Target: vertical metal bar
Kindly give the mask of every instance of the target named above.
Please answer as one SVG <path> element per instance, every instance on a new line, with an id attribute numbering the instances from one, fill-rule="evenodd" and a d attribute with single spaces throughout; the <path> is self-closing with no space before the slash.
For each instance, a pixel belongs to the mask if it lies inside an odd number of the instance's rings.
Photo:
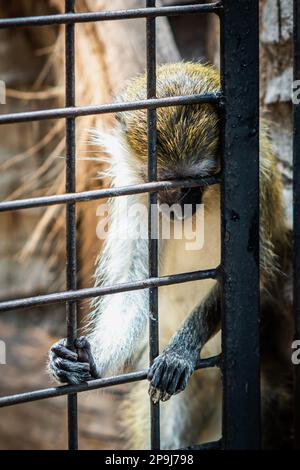
<path id="1" fill-rule="evenodd" d="M 152 235 L 157 232 L 158 224 L 157 197 L 157 193 L 151 193 L 148 197 L 149 204 L 148 217 L 149 274 L 149 278 L 158 276 L 158 238 Z M 147 18 L 146 23 L 147 45 L 147 99 L 156 98 L 156 18 Z M 159 352 L 158 321 L 158 287 L 149 289 L 149 356 L 150 364 L 152 364 L 154 359 L 158 356 Z M 148 140 L 148 177 L 149 181 L 157 181 L 157 163 L 156 148 L 157 142 L 156 113 L 156 109 L 148 109 L 147 114 Z M 156 450 L 160 449 L 160 430 L 159 403 L 154 404 L 150 401 L 151 425 L 151 449 Z M 147 7 L 156 7 L 156 0 L 147 0 Z"/>
<path id="2" fill-rule="evenodd" d="M 76 271 L 76 203 L 69 203 L 66 207 L 66 280 L 67 290 L 73 290 L 77 288 Z M 75 106 L 75 47 L 74 43 L 75 37 L 75 28 L 74 24 L 67 24 L 65 28 L 65 64 L 66 106 Z M 75 118 L 66 118 L 66 193 L 74 193 L 76 190 L 76 150 L 75 145 L 76 141 Z M 68 439 L 69 449 L 75 450 L 78 448 L 77 395 L 73 394 L 68 396 Z M 66 302 L 67 337 L 68 343 L 68 347 L 73 348 L 77 330 L 77 306 L 76 301 Z M 66 13 L 74 13 L 75 0 L 65 0 L 65 9 Z"/>
<path id="3" fill-rule="evenodd" d="M 294 251 L 293 255 L 294 265 L 294 304 L 295 326 L 295 338 L 300 340 L 300 105 L 293 102 L 293 109 L 294 132 L 293 137 L 293 218 L 294 230 Z M 299 0 L 294 0 L 294 80 L 300 80 L 300 9 Z M 295 365 L 295 425 L 295 448 L 300 450 L 300 407 L 299 403 L 300 395 L 300 365 Z"/>
<path id="4" fill-rule="evenodd" d="M 258 0 L 240 0 L 237 4 L 236 0 L 223 0 L 224 9 L 221 20 L 221 61 L 222 89 L 224 104 L 222 118 L 223 164 L 222 215 L 222 263 L 223 267 L 222 280 L 223 287 L 222 300 L 223 313 L 222 326 L 223 376 L 224 391 L 223 404 L 223 446 L 227 449 L 255 449 L 260 447 L 260 368 L 259 345 L 259 27 Z"/>

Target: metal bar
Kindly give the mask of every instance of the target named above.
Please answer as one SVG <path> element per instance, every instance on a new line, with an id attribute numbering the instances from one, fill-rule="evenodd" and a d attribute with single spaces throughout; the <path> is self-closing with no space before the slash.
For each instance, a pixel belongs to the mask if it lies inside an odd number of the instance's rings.
<path id="1" fill-rule="evenodd" d="M 207 178 L 157 182 L 156 141 L 156 108 L 161 107 L 205 103 L 220 103 L 220 94 L 184 96 L 156 99 L 156 40 L 155 17 L 214 12 L 219 14 L 223 11 L 221 32 L 222 52 L 223 123 L 224 168 L 222 198 L 222 246 L 223 322 L 222 326 L 224 393 L 223 447 L 230 449 L 258 448 L 260 444 L 259 349 L 259 245 L 258 228 L 259 224 L 258 113 L 258 0 L 241 0 L 237 10 L 234 0 L 224 0 L 224 6 L 219 3 L 200 5 L 157 7 L 155 0 L 147 0 L 147 8 L 87 13 L 74 13 L 75 0 L 65 0 L 66 14 L 18 18 L 0 19 L 0 28 L 66 24 L 66 107 L 21 113 L 13 113 L 0 116 L 0 124 L 4 124 L 66 118 L 66 194 L 0 203 L 0 212 L 66 203 L 66 292 L 0 302 L 0 312 L 59 302 L 66 302 L 68 347 L 73 347 L 77 329 L 76 301 L 82 299 L 140 289 L 149 289 L 149 337 L 150 365 L 159 353 L 158 322 L 158 287 L 166 285 L 218 277 L 220 268 L 161 277 L 158 273 L 158 238 L 153 236 L 153 227 L 158 228 L 157 190 L 219 183 L 219 176 Z M 133 194 L 149 192 L 149 279 L 112 286 L 78 290 L 76 283 L 76 202 Z M 74 33 L 75 23 L 126 19 L 147 18 L 147 100 L 81 107 L 75 107 L 75 52 Z M 121 188 L 76 193 L 76 178 L 75 119 L 81 116 L 119 112 L 138 109 L 148 109 L 148 171 L 149 183 Z M 79 384 L 46 389 L 0 398 L 1 407 L 68 394 L 69 449 L 78 449 L 77 393 L 147 379 L 146 370 Z M 294 285 L 296 329 L 300 336 L 299 262 L 300 256 L 300 188 L 296 183 L 300 176 L 299 148 L 300 124 L 299 106 L 294 106 L 294 164 L 295 280 Z M 151 403 L 151 448 L 156 450 L 160 449 L 159 406 Z M 219 367 L 221 355 L 199 360 L 196 368 Z M 193 450 L 221 448 L 219 441 L 187 448 Z M 299 52 L 298 46 L 295 50 L 295 79 L 300 79 Z M 295 45 L 300 43 L 299 29 L 295 26 Z M 299 19 L 298 5 L 295 0 L 295 18 Z M 300 390 L 300 374 L 297 370 L 297 386 Z M 296 409 L 296 421 L 300 422 L 300 410 Z M 300 442 L 300 424 L 295 440 Z M 249 134 L 249 121 L 253 130 Z M 243 271 L 236 270 L 242 264 Z"/>
<path id="2" fill-rule="evenodd" d="M 63 395 L 88 391 L 118 385 L 144 380 L 147 378 L 148 370 L 143 370 L 126 374 L 105 378 L 93 380 L 86 383 L 75 385 L 69 385 L 44 389 L 8 396 L 0 397 L 0 408 L 20 404 Z M 195 370 L 211 367 L 218 367 L 220 362 L 220 356 L 213 356 L 213 357 L 200 360 Z"/>
<path id="3" fill-rule="evenodd" d="M 31 307 L 41 306 L 56 303 L 79 300 L 118 293 L 127 291 L 131 291 L 155 287 L 164 286 L 206 279 L 214 279 L 218 277 L 219 273 L 219 268 L 216 269 L 171 275 L 153 278 L 137 281 L 108 286 L 80 289 L 72 291 L 65 291 L 61 292 L 5 301 L 0 302 L 0 312 L 3 312 Z"/>
<path id="4" fill-rule="evenodd" d="M 222 259 L 223 271 L 222 282 L 223 286 L 222 299 L 223 312 L 222 331 L 222 363 L 224 388 L 223 405 L 223 446 L 227 449 L 256 449 L 260 447 L 260 375 L 259 340 L 259 27 L 258 0 L 241 0 L 237 6 L 236 0 L 224 0 L 221 27 L 222 88 L 224 96 L 224 103 L 222 121 L 223 157 L 222 226 Z"/>
<path id="5" fill-rule="evenodd" d="M 67 385 L 39 390 L 3 397 L 0 398 L 0 408 L 34 401 L 66 395 L 74 394 L 82 392 L 89 391 L 112 386 L 144 380 L 147 378 L 147 370 L 145 371 L 140 371 L 127 374 L 94 380 L 80 384 L 74 385 Z"/>
<path id="6" fill-rule="evenodd" d="M 208 368 L 219 367 L 221 364 L 222 355 L 221 354 L 207 358 L 201 359 L 200 358 L 196 365 L 195 370 Z"/>
<path id="7" fill-rule="evenodd" d="M 294 271 L 294 287 L 293 291 L 294 301 L 295 331 L 295 338 L 300 340 L 300 182 L 300 105 L 293 102 L 293 122 L 294 126 L 293 141 L 293 218 L 294 232 L 293 249 Z M 294 0 L 294 80 L 300 80 L 300 6 L 298 0 Z M 299 403 L 300 391 L 300 365 L 295 365 L 295 397 L 294 401 L 295 405 L 294 409 L 295 433 L 295 448 L 300 450 L 300 407 Z"/>
<path id="8" fill-rule="evenodd" d="M 121 187 L 96 190 L 74 193 L 32 198 L 8 201 L 0 202 L 0 212 L 43 207 L 52 205 L 69 203 L 74 202 L 86 202 L 105 198 L 117 197 L 126 195 L 130 195 L 179 188 L 185 188 L 210 185 L 219 184 L 221 180 L 221 176 L 217 174 L 217 175 L 199 178 L 189 178 L 182 180 L 176 180 L 162 181 L 140 184 Z"/>
<path id="9" fill-rule="evenodd" d="M 77 287 L 76 245 L 76 206 L 74 202 L 67 203 L 66 210 L 66 287 L 68 291 L 75 291 Z M 67 24 L 65 28 L 65 75 L 66 97 L 66 106 L 71 107 L 75 106 L 75 28 L 74 24 Z M 76 130 L 74 117 L 68 117 L 66 120 L 66 184 L 65 182 L 66 193 L 76 193 Z M 68 441 L 70 450 L 76 450 L 78 447 L 78 423 L 77 400 L 76 394 L 70 394 L 68 397 Z M 77 307 L 76 300 L 68 300 L 66 304 L 67 338 L 68 349 L 74 350 L 74 341 L 77 335 Z M 66 13 L 74 13 L 75 4 L 75 0 L 65 0 L 65 9 Z"/>
<path id="10" fill-rule="evenodd" d="M 158 217 L 157 192 L 148 194 L 148 250 L 149 278 L 158 277 Z M 156 17 L 146 19 L 147 69 L 147 99 L 156 99 Z M 149 360 L 150 366 L 159 354 L 159 330 L 158 307 L 158 287 L 156 286 L 149 289 Z M 148 148 L 148 181 L 152 182 L 157 180 L 157 119 L 156 109 L 148 109 L 147 114 Z M 160 409 L 159 402 L 154 404 L 150 398 L 151 436 L 151 450 L 160 450 Z M 149 8 L 156 7 L 156 0 L 147 0 L 145 5 Z"/>
<path id="11" fill-rule="evenodd" d="M 4 114 L 0 115 L 0 124 L 9 124 L 44 120 L 68 118 L 75 118 L 83 116 L 113 113 L 143 109 L 148 109 L 162 107 L 166 107 L 184 105 L 190 105 L 204 103 L 219 103 L 219 94 L 217 93 L 192 95 L 154 99 L 122 103 L 116 103 L 78 107 L 73 106 L 60 108 L 42 110 L 26 112 Z"/>
<path id="12" fill-rule="evenodd" d="M 0 29 L 6 28 L 43 26 L 50 25 L 82 23 L 90 22 L 120 20 L 143 18 L 150 18 L 168 16 L 176 16 L 188 14 L 213 13 L 219 13 L 222 7 L 221 3 L 218 3 L 194 5 L 147 8 L 120 10 L 93 12 L 76 13 L 68 14 L 61 14 L 38 16 L 0 19 Z"/>

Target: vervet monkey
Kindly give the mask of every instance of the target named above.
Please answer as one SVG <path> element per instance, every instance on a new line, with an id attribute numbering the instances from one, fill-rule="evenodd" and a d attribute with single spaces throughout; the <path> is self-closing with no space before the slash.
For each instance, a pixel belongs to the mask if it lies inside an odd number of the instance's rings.
<path id="1" fill-rule="evenodd" d="M 150 368 L 148 378 L 150 383 L 149 394 L 154 402 L 161 401 L 161 422 L 162 448 L 173 449 L 221 438 L 221 373 L 215 368 L 193 373 L 197 359 L 220 353 L 220 293 L 217 281 L 209 279 L 199 281 L 159 288 L 160 347 L 162 351 Z M 290 441 L 290 394 L 291 378 L 290 351 L 292 332 L 291 304 L 289 285 L 289 233 L 284 216 L 281 181 L 265 124 L 261 122 L 260 139 L 260 242 L 262 369 L 261 374 L 264 447 L 286 447 Z M 51 348 L 49 367 L 54 377 L 61 382 L 75 384 L 117 373 L 129 366 L 136 370 L 147 367 L 148 289 L 105 296 L 92 301 L 89 336 L 77 339 L 74 344 L 76 352 L 68 350 L 65 339 L 59 342 Z M 158 180 L 162 180 L 215 175 L 220 169 L 220 126 L 218 110 L 212 103 L 161 108 L 157 109 L 157 164 Z M 196 203 L 204 206 L 203 246 L 195 250 L 187 248 L 189 241 L 185 236 L 159 241 L 160 276 L 218 267 L 220 260 L 220 189 L 218 185 L 206 187 L 165 191 L 158 192 L 159 205 L 165 208 L 174 204 L 191 204 L 193 221 L 197 219 Z M 117 237 L 117 226 L 136 231 L 137 222 L 147 228 L 147 213 L 136 214 L 125 209 L 137 203 L 147 207 L 147 194 L 114 198 L 111 202 L 111 221 L 105 247 L 96 268 L 96 286 L 146 279 L 148 275 L 148 241 L 142 236 Z M 147 182 L 147 110 L 138 110 L 118 113 L 115 130 L 109 135 L 95 133 L 94 139 L 111 157 L 112 186 L 117 187 Z M 218 92 L 220 88 L 220 75 L 212 66 L 190 63 L 179 63 L 157 67 L 157 98 Z M 149 403 L 147 399 L 147 382 L 132 385 L 122 414 L 129 437 L 128 444 L 129 448 L 149 448 Z M 142 75 L 131 81 L 119 100 L 126 102 L 146 99 L 146 77 Z M 175 215 L 172 219 L 173 228 L 182 223 Z"/>

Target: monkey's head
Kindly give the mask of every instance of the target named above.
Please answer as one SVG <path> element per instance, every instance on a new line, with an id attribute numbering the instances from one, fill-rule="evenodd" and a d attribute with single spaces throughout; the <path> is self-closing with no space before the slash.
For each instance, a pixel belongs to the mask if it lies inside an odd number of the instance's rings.
<path id="1" fill-rule="evenodd" d="M 210 175 L 216 172 L 219 166 L 219 122 L 218 111 L 214 104 L 200 104 L 171 107 L 157 108 L 157 162 L 158 180 L 167 180 L 194 177 L 201 177 Z M 215 68 L 206 65 L 189 63 L 179 63 L 159 66 L 157 70 L 157 97 L 162 98 L 183 95 L 201 94 L 218 92 L 220 88 L 219 74 Z M 120 130 L 130 154 L 129 164 L 140 182 L 147 182 L 147 110 L 137 110 L 136 111 L 122 112 L 117 115 L 120 126 Z M 192 189 L 180 189 L 159 192 L 159 202 L 170 205 L 177 204 L 201 204 L 203 189 L 199 188 Z M 144 100 L 146 96 L 146 77 L 143 75 L 133 80 L 119 99 L 124 102 L 129 101 Z"/>

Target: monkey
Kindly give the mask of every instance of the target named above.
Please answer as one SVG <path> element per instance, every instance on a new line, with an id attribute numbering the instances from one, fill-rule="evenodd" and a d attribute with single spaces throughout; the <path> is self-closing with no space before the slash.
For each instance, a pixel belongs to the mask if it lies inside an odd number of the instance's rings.
<path id="1" fill-rule="evenodd" d="M 154 403 L 161 402 L 161 444 L 163 449 L 176 449 L 219 439 L 221 435 L 222 407 L 222 377 L 218 367 L 194 372 L 198 359 L 221 353 L 221 298 L 220 285 L 216 279 L 206 279 L 177 285 L 163 286 L 158 289 L 160 353 L 148 370 L 149 396 Z M 281 180 L 266 123 L 262 119 L 260 127 L 260 270 L 262 366 L 261 373 L 263 444 L 265 448 L 284 448 L 290 446 L 292 431 L 291 401 L 292 373 L 290 352 L 293 330 L 291 307 L 291 293 L 290 232 L 285 219 Z M 96 297 L 92 302 L 87 336 L 76 338 L 72 352 L 64 339 L 53 345 L 49 353 L 49 372 L 58 382 L 75 384 L 115 374 L 127 368 L 138 370 L 148 367 L 148 346 L 147 341 L 149 294 L 147 289 Z M 222 166 L 219 110 L 213 103 L 157 108 L 157 181 L 211 176 L 218 174 Z M 173 231 L 168 240 L 159 236 L 159 272 L 161 276 L 214 268 L 220 265 L 221 238 L 220 184 L 158 191 L 159 218 L 159 222 L 173 206 L 192 206 L 190 218 L 195 226 L 198 212 L 203 208 L 203 245 L 195 249 L 188 249 L 186 233 L 177 238 Z M 148 198 L 147 193 L 113 198 L 110 203 L 110 224 L 103 251 L 97 262 L 95 274 L 95 286 L 109 285 L 146 279 L 148 275 L 148 239 L 141 234 L 135 236 L 136 225 L 147 227 L 147 211 L 127 211 L 136 204 L 146 209 Z M 116 113 L 116 127 L 109 134 L 95 130 L 92 141 L 110 155 L 111 165 L 109 170 L 113 188 L 147 182 L 147 110 L 140 109 Z M 220 92 L 220 76 L 216 68 L 206 64 L 187 62 L 157 66 L 157 98 Z M 132 449 L 149 449 L 149 401 L 147 397 L 147 382 L 139 382 L 132 387 L 124 401 L 121 411 L 127 432 L 127 446 Z M 140 75 L 130 81 L 117 101 L 123 102 L 146 99 L 146 75 Z M 174 230 L 183 221 L 171 212 L 170 221 Z M 126 238 L 115 235 L 119 226 L 127 228 Z M 200 229 L 197 225 L 193 237 Z"/>

